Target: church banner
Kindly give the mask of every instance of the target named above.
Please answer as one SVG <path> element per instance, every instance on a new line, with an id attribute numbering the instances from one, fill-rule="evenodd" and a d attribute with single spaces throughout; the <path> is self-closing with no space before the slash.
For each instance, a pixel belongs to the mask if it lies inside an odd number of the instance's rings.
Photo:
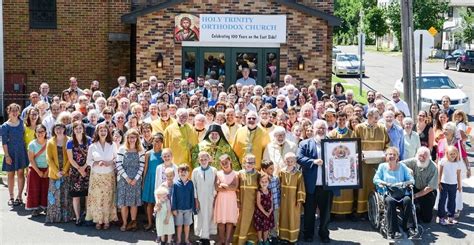
<path id="1" fill-rule="evenodd" d="M 286 43 L 286 15 L 245 15 L 223 14 L 199 14 L 199 41 L 204 42 L 235 42 L 258 43 Z"/>

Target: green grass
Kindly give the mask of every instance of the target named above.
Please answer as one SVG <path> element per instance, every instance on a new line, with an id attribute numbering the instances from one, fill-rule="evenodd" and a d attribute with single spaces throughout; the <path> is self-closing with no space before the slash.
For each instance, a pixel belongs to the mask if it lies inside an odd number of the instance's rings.
<path id="1" fill-rule="evenodd" d="M 364 88 L 362 91 L 362 96 L 358 95 L 360 94 L 360 89 L 358 85 L 355 85 L 347 83 L 346 80 L 343 79 L 334 75 L 332 75 L 332 83 L 331 87 L 333 87 L 333 85 L 339 82 L 340 83 L 344 86 L 345 90 L 349 89 L 353 90 L 354 94 L 354 99 L 360 103 L 367 104 L 366 91 Z"/>
<path id="2" fill-rule="evenodd" d="M 0 177 L 2 175 L 6 175 L 6 173 L 2 171 L 1 171 L 3 163 L 3 159 L 4 155 L 2 154 L 0 154 Z"/>
<path id="3" fill-rule="evenodd" d="M 385 48 L 379 48 L 379 50 L 378 51 L 375 45 L 366 45 L 365 50 L 371 52 L 376 52 L 383 53 L 390 56 L 401 56 L 402 54 L 403 53 L 399 51 L 395 51 Z"/>

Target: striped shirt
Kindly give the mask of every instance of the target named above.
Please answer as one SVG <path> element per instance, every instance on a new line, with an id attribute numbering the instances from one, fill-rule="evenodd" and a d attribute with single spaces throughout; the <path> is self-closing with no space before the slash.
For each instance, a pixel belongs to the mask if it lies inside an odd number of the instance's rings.
<path id="1" fill-rule="evenodd" d="M 119 178 L 121 177 L 126 180 L 127 178 L 134 179 L 138 181 L 142 176 L 144 170 L 145 160 L 145 153 L 144 151 L 138 152 L 139 159 L 138 164 L 139 162 L 139 168 L 135 175 L 136 176 L 128 176 L 128 175 L 125 168 L 124 167 L 123 162 L 125 158 L 125 154 L 127 154 L 127 149 L 126 151 L 125 147 L 121 147 L 118 151 L 116 165 L 117 175 Z"/>

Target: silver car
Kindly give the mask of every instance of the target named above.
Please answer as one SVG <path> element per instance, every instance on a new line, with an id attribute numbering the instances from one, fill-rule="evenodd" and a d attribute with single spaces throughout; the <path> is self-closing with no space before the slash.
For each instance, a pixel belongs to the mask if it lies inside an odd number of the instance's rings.
<path id="1" fill-rule="evenodd" d="M 335 62 L 334 60 L 333 65 L 332 72 L 336 75 L 359 75 L 359 68 L 360 62 L 359 58 L 356 54 L 346 53 L 337 53 L 335 56 Z M 362 67 L 362 74 L 365 75 L 365 66 L 363 62 Z"/>

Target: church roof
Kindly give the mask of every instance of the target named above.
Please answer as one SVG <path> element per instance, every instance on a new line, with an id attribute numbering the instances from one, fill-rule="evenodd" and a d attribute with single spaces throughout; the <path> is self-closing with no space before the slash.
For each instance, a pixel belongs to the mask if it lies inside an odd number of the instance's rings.
<path id="1" fill-rule="evenodd" d="M 299 3 L 294 0 L 273 0 L 280 4 L 297 10 L 312 16 L 320 18 L 327 21 L 330 26 L 339 26 L 343 20 L 333 15 L 312 7 Z M 143 16 L 147 14 L 174 6 L 182 3 L 187 0 L 168 0 L 155 5 L 133 11 L 122 16 L 121 19 L 123 23 L 135 24 L 138 17 Z"/>

